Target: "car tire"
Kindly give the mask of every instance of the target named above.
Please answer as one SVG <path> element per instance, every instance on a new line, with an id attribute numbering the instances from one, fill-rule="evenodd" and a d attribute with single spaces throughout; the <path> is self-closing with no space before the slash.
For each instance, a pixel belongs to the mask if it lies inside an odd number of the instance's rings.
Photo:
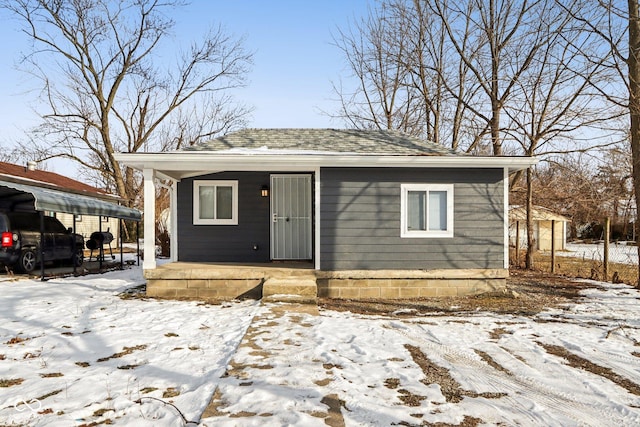
<path id="1" fill-rule="evenodd" d="M 83 265 L 84 259 L 84 250 L 82 249 L 78 249 L 76 253 L 72 258 L 72 263 L 75 267 L 79 267 Z"/>
<path id="2" fill-rule="evenodd" d="M 23 250 L 18 260 L 20 270 L 26 273 L 30 273 L 34 271 L 36 267 L 37 261 L 37 256 L 35 251 L 31 249 Z"/>

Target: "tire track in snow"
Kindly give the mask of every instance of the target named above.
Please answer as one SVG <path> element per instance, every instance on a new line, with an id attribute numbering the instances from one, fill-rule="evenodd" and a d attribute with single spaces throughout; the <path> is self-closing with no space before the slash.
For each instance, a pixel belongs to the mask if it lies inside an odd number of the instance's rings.
<path id="1" fill-rule="evenodd" d="M 561 336 L 556 338 L 560 344 L 568 350 L 573 351 L 578 350 L 578 353 L 584 354 L 592 362 L 606 368 L 615 369 L 615 371 L 631 381 L 639 376 L 639 371 L 631 368 L 637 365 L 638 359 L 632 355 L 626 356 L 622 354 L 603 350 L 596 346 L 585 346 L 584 343 L 577 343 Z M 568 319 L 559 323 L 565 323 L 586 328 L 595 326 L 607 331 L 605 338 L 608 338 L 612 331 L 622 328 L 621 324 L 611 330 L 610 325 L 601 323 L 595 324 L 591 323 L 587 324 L 581 321 L 577 322 L 572 319 Z M 624 325 L 625 328 L 636 329 L 635 327 Z M 635 343 L 629 336 L 625 334 L 626 338 Z M 557 334 L 556 330 L 553 334 Z"/>
<path id="2" fill-rule="evenodd" d="M 638 358 L 630 354 L 628 356 L 619 353 L 607 351 L 595 346 L 586 347 L 591 354 L 589 354 L 589 360 L 602 366 L 609 367 L 616 370 L 618 373 L 622 373 L 631 380 L 638 377 L 640 370 L 632 368 L 638 366 Z M 557 339 L 567 350 L 573 351 L 578 350 L 578 352 L 586 355 L 589 353 L 582 348 L 586 346 L 582 344 L 577 344 L 567 339 L 561 338 Z M 606 337 L 608 339 L 608 333 Z"/>
<path id="3" fill-rule="evenodd" d="M 508 396 L 501 398 L 509 401 L 514 409 L 532 423 L 541 420 L 531 417 L 530 408 L 524 404 L 517 396 L 526 396 L 528 400 L 545 406 L 556 413 L 580 425 L 614 426 L 634 424 L 640 426 L 640 416 L 636 415 L 630 418 L 612 411 L 611 407 L 596 403 L 584 403 L 577 400 L 576 396 L 568 394 L 546 385 L 532 378 L 520 375 L 509 375 L 494 369 L 485 363 L 467 354 L 445 345 L 434 343 L 424 339 L 417 334 L 410 334 L 407 325 L 400 325 L 396 322 L 389 322 L 388 327 L 403 335 L 411 342 L 418 342 L 421 348 L 444 359 L 458 370 L 465 373 L 472 383 L 485 386 L 489 389 L 497 392 L 506 391 Z"/>
<path id="4" fill-rule="evenodd" d="M 615 372 L 611 368 L 601 366 L 591 361 L 569 351 L 564 347 L 540 342 L 536 341 L 536 343 L 545 349 L 548 353 L 565 359 L 569 366 L 581 369 L 602 377 L 612 382 L 625 389 L 630 393 L 640 396 L 640 386 L 627 378 L 622 376 Z"/>

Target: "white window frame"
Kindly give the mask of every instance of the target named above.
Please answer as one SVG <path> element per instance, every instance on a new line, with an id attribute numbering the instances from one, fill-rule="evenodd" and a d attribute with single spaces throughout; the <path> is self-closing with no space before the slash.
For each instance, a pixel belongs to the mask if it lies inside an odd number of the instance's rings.
<path id="1" fill-rule="evenodd" d="M 401 238 L 452 238 L 454 235 L 454 184 L 401 184 Z M 447 218 L 446 230 L 408 230 L 408 223 L 407 219 L 408 209 L 408 195 L 409 191 L 423 191 L 427 193 L 435 191 L 442 191 L 446 192 L 447 204 L 446 208 Z M 425 218 L 427 227 L 429 223 L 428 218 Z M 426 214 L 428 215 L 429 210 L 427 205 Z M 427 204 L 429 199 L 427 195 Z"/>
<path id="2" fill-rule="evenodd" d="M 238 225 L 238 180 L 194 180 L 193 185 L 193 225 Z M 219 187 L 217 186 L 232 187 L 232 218 L 228 219 L 206 219 L 200 218 L 200 204 L 199 191 L 200 187 Z"/>

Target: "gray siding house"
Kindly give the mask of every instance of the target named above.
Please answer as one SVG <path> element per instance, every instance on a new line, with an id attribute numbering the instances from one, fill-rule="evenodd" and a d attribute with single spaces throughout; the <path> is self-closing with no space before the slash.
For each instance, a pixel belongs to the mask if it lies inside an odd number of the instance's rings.
<path id="1" fill-rule="evenodd" d="M 324 129 L 245 129 L 177 152 L 117 154 L 120 162 L 143 172 L 145 185 L 145 236 L 154 236 L 155 190 L 160 179 L 171 184 L 171 263 L 158 266 L 153 255 L 154 239 L 145 238 L 144 268 L 148 293 L 155 296 L 215 299 L 282 294 L 348 298 L 400 298 L 471 294 L 501 288 L 508 274 L 508 174 L 531 166 L 536 159 L 520 157 L 477 157 L 457 153 L 443 147 L 394 131 L 371 131 Z"/>

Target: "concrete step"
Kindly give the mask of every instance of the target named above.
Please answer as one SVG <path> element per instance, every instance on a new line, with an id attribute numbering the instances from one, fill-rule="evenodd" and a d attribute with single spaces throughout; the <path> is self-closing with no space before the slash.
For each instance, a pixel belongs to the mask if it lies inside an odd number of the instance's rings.
<path id="1" fill-rule="evenodd" d="M 308 303 L 312 304 L 316 303 L 317 297 L 317 284 L 315 278 L 303 277 L 295 277 L 275 278 L 271 277 L 264 282 L 262 291 L 263 295 L 262 302 L 285 302 Z"/>

